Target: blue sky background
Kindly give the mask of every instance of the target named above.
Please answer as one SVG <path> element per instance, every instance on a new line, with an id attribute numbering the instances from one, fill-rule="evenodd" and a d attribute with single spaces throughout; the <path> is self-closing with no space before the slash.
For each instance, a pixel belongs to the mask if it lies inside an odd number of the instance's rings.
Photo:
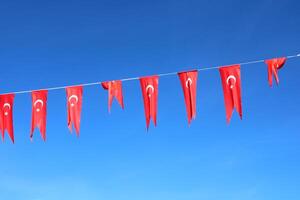
<path id="1" fill-rule="evenodd" d="M 140 86 L 138 81 L 127 82 L 123 84 L 125 108 L 123 112 L 115 101 L 110 115 L 107 111 L 107 93 L 100 86 L 84 87 L 83 107 L 80 139 L 68 132 L 66 114 L 66 99 L 64 90 L 48 92 L 47 141 L 43 142 L 37 130 L 32 144 L 29 138 L 31 115 L 31 98 L 29 94 L 15 95 L 14 119 L 16 144 L 12 145 L 7 136 L 5 142 L 0 145 L 0 199 L 45 200 L 61 199 L 164 200 L 253 200 L 268 200 L 299 199 L 300 161 L 300 95 L 299 91 L 300 59 L 290 59 L 279 73 L 280 87 L 269 88 L 267 81 L 267 71 L 264 63 L 242 67 L 243 121 L 234 113 L 230 126 L 226 124 L 222 88 L 218 70 L 199 72 L 196 119 L 188 128 L 183 95 L 177 76 L 163 77 L 159 83 L 158 128 L 152 126 L 147 134 Z M 273 0 L 233 1 L 153 1 L 69 1 L 65 0 L 41 1 L 10 1 L 0 2 L 0 66 L 1 72 L 0 89 L 2 93 L 6 92 L 131 77 L 219 65 L 300 53 L 300 25 L 300 1 L 277 1 Z"/>

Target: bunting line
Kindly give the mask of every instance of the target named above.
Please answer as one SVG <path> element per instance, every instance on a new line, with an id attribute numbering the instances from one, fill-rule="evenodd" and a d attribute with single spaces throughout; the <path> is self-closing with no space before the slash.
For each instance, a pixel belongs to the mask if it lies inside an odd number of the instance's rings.
<path id="1" fill-rule="evenodd" d="M 91 86 L 100 84 L 106 81 L 96 81 L 98 82 L 82 83 L 83 84 L 69 85 L 61 86 L 45 88 L 29 90 L 24 90 L 12 92 L 0 93 L 0 95 L 13 94 L 21 94 L 30 93 L 35 91 L 44 90 L 48 90 L 48 91 L 64 89 L 68 87 L 83 86 L 83 87 L 87 86 Z M 231 64 L 227 65 L 222 65 L 211 67 L 202 68 L 188 69 L 191 70 L 204 71 L 218 69 L 221 67 L 233 65 Z M 268 59 L 260 59 L 262 60 L 247 61 L 245 62 L 237 63 L 235 64 L 242 65 L 248 65 L 266 62 L 264 61 Z M 178 71 L 174 72 L 172 72 L 157 74 L 157 76 L 161 77 L 166 76 L 177 75 L 178 73 Z M 136 80 L 140 79 L 141 76 L 137 77 L 135 77 L 129 78 L 117 79 L 123 82 Z M 300 57 L 300 52 L 299 54 L 287 56 L 285 57 L 288 59 Z"/>

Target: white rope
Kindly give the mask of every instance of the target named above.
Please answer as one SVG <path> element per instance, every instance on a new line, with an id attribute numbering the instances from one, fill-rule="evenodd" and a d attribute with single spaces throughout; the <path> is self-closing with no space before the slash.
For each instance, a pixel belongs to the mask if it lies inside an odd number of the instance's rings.
<path id="1" fill-rule="evenodd" d="M 19 94 L 30 93 L 34 91 L 45 90 L 51 91 L 54 90 L 65 89 L 66 87 L 79 86 L 91 86 L 100 84 L 103 81 L 100 81 L 96 82 L 84 83 L 82 84 L 70 85 L 54 87 L 45 88 L 30 90 L 17 91 L 13 92 L 3 93 L 0 95 L 9 94 Z M 243 65 L 249 65 L 257 63 L 261 63 L 265 61 L 267 59 L 262 59 L 264 60 L 247 61 L 247 62 L 238 63 L 236 64 Z M 193 69 L 199 71 L 204 71 L 216 69 L 219 69 L 221 66 L 214 66 L 216 67 L 199 68 Z M 178 72 L 167 72 L 169 73 L 164 73 L 158 74 L 156 75 L 160 77 L 165 76 L 177 75 Z M 133 77 L 131 78 L 130 78 L 118 79 L 123 82 L 135 80 L 137 80 L 141 77 Z M 300 57 L 300 53 L 296 55 L 286 56 L 287 60 L 288 59 L 299 57 Z M 221 67 L 227 66 L 231 66 L 229 65 L 221 65 L 223 66 Z"/>

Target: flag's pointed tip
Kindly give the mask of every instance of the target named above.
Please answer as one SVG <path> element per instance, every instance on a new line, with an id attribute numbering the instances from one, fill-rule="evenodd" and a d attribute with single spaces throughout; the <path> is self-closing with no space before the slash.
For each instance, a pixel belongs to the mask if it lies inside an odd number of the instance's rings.
<path id="1" fill-rule="evenodd" d="M 72 128 L 72 124 L 70 123 L 69 122 L 68 127 L 70 133 L 71 135 L 73 131 Z"/>
<path id="2" fill-rule="evenodd" d="M 78 132 L 77 130 L 76 133 L 77 138 L 79 138 L 80 134 L 79 130 Z"/>
<path id="3" fill-rule="evenodd" d="M 188 118 L 188 126 L 190 127 L 193 120 L 195 120 L 196 116 L 192 116 L 189 120 Z"/>
<path id="4" fill-rule="evenodd" d="M 226 119 L 226 124 L 229 125 L 230 124 L 230 120 L 232 119 Z"/>

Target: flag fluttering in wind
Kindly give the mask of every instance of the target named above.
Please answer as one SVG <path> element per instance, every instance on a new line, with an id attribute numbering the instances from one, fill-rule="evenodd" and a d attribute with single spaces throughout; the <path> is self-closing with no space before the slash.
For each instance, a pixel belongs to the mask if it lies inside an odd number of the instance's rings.
<path id="1" fill-rule="evenodd" d="M 155 126 L 157 125 L 157 108 L 158 88 L 158 81 L 159 77 L 157 76 L 148 76 L 150 77 L 146 77 L 140 78 L 140 82 L 143 98 L 144 102 L 144 106 L 146 122 L 147 130 L 149 127 L 151 117 L 153 121 Z"/>
<path id="2" fill-rule="evenodd" d="M 37 127 L 40 131 L 42 138 L 45 142 L 46 138 L 46 125 L 47 105 L 47 97 L 48 91 L 46 90 L 42 90 L 38 91 L 33 91 L 32 94 L 32 119 L 30 136 L 31 140 L 32 140 L 35 127 Z"/>
<path id="3" fill-rule="evenodd" d="M 279 84 L 278 70 L 282 68 L 286 61 L 286 58 L 284 57 L 280 57 L 282 58 L 275 58 L 267 60 L 264 62 L 267 64 L 268 70 L 268 79 L 270 87 L 272 86 L 273 77 L 274 75 L 277 85 Z"/>
<path id="4" fill-rule="evenodd" d="M 188 122 L 188 124 L 190 124 L 192 119 L 195 119 L 196 115 L 196 99 L 197 83 L 198 71 L 196 70 L 193 71 L 183 72 L 178 73 L 183 91 L 184 95 L 185 102 L 187 114 Z"/>
<path id="5" fill-rule="evenodd" d="M 226 119 L 227 123 L 229 123 L 233 112 L 233 109 L 236 108 L 237 112 L 238 112 L 241 119 L 242 119 L 242 113 L 241 92 L 241 84 L 240 65 L 231 65 L 233 66 L 224 67 L 220 67 L 220 69 L 219 69 L 222 82 L 224 97 L 225 106 L 226 112 Z"/>
<path id="6" fill-rule="evenodd" d="M 114 81 L 110 81 L 104 82 L 101 83 L 102 87 L 106 90 L 108 90 L 108 108 L 109 112 L 110 112 L 112 104 L 113 98 L 117 98 L 116 99 L 122 108 L 123 110 L 124 108 L 123 96 L 122 89 L 122 82 L 118 80 Z"/>
<path id="7" fill-rule="evenodd" d="M 14 143 L 14 139 L 13 120 L 13 112 L 14 94 L 8 94 L 4 95 L 0 95 L 0 129 L 2 133 L 2 139 L 4 142 L 4 136 L 6 130 L 12 142 Z"/>
<path id="8" fill-rule="evenodd" d="M 68 127 L 71 133 L 72 131 L 72 126 L 73 124 L 77 135 L 78 136 L 79 136 L 80 128 L 81 113 L 82 107 L 82 103 L 83 87 L 81 86 L 75 86 L 71 87 L 67 87 L 66 89 L 67 97 L 67 113 Z"/>

